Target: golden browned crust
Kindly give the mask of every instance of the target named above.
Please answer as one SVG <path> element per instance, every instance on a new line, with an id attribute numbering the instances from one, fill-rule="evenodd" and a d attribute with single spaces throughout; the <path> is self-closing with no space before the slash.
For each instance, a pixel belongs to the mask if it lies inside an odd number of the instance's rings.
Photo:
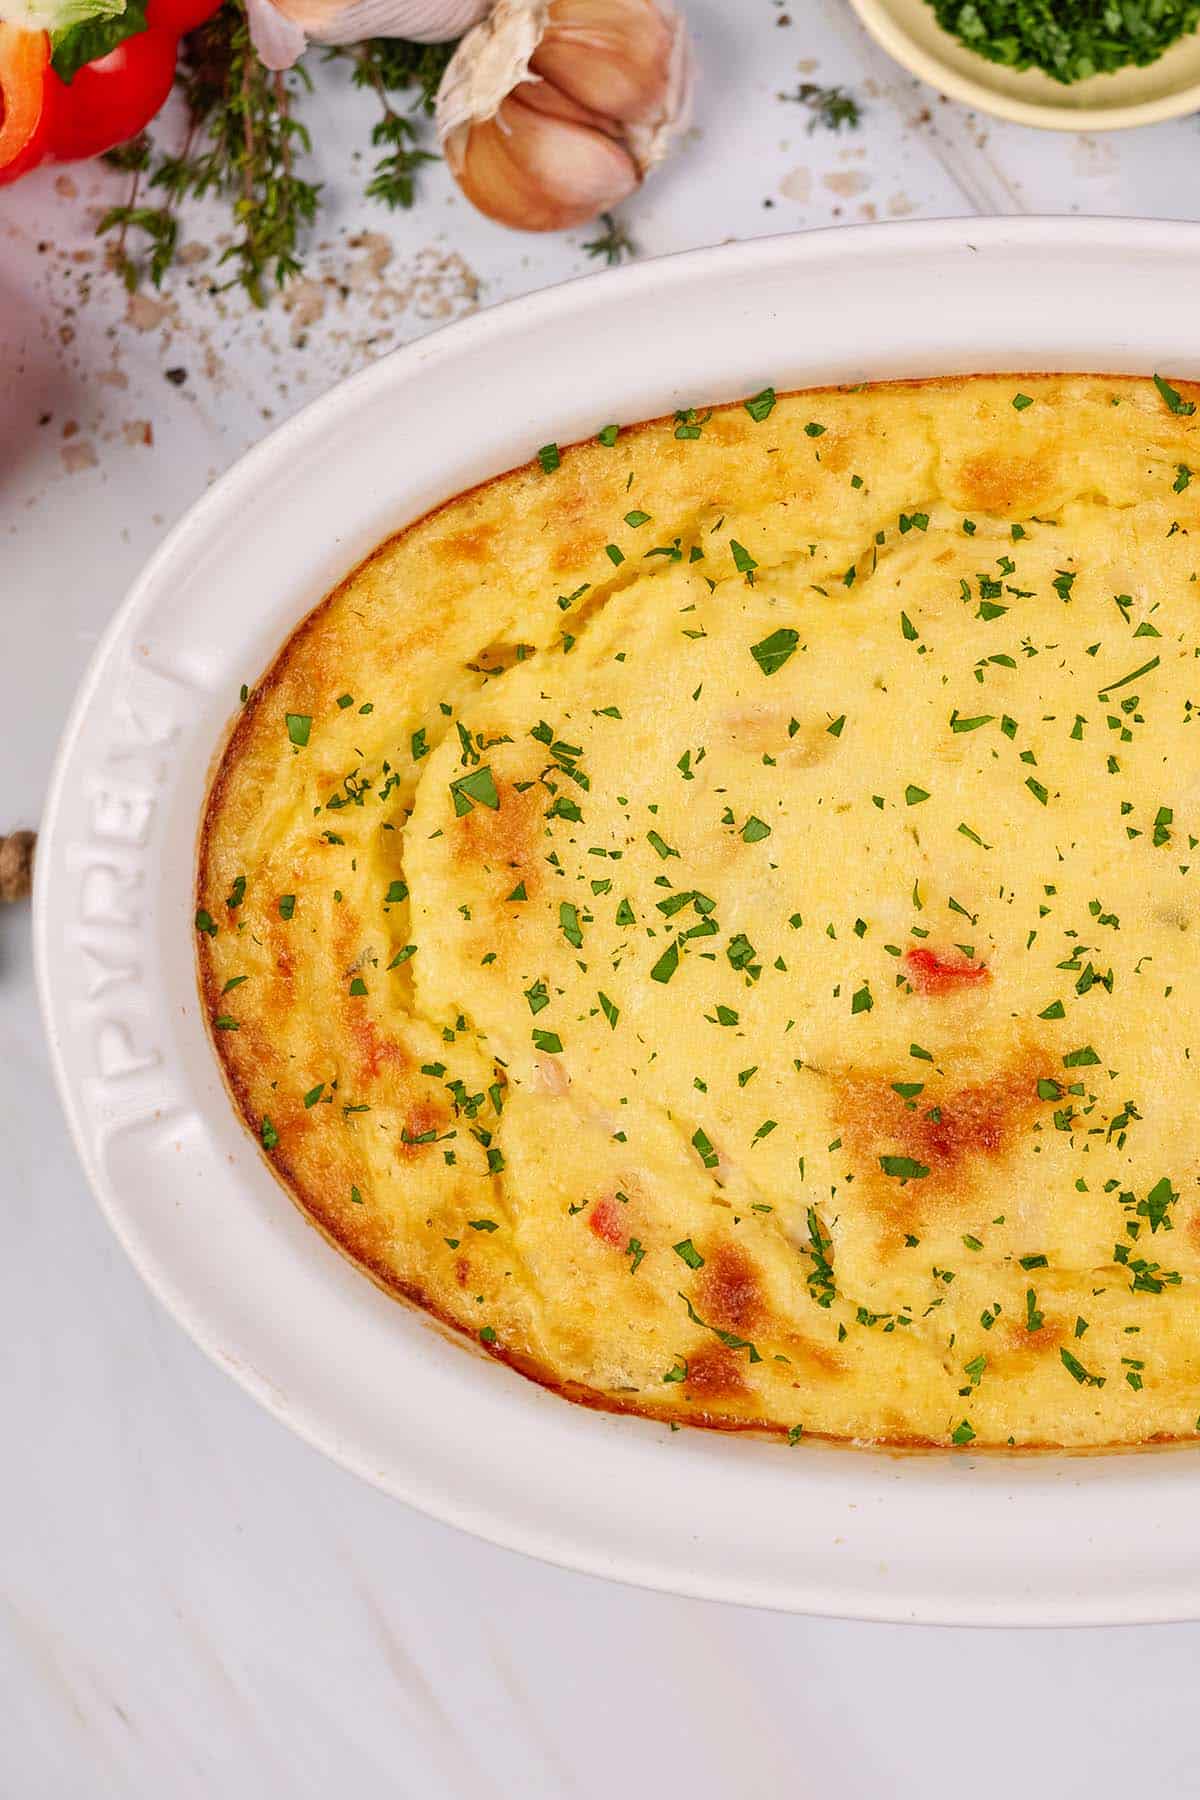
<path id="1" fill-rule="evenodd" d="M 1190 842 L 1200 835 L 1200 801 L 1187 778 L 1195 606 L 1192 390 L 1102 376 L 1018 376 L 819 391 L 656 421 L 483 484 L 387 540 L 300 624 L 244 704 L 214 774 L 201 831 L 197 891 L 200 988 L 227 1086 L 277 1176 L 320 1230 L 378 1283 L 521 1372 L 578 1403 L 680 1423 L 902 1446 L 1100 1448 L 1191 1436 L 1200 1412 L 1200 1327 L 1189 1286 L 1200 1263 L 1200 1168 L 1193 1133 Z"/>

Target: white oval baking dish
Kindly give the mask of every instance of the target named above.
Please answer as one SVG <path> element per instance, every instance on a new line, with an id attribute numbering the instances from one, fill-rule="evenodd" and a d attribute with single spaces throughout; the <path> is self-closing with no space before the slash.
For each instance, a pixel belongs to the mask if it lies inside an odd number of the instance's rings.
<path id="1" fill-rule="evenodd" d="M 252 451 L 194 507 L 152 560 L 102 641 L 65 730 L 39 848 L 34 927 L 46 1025 L 68 1117 L 89 1179 L 112 1225 L 149 1285 L 207 1352 L 287 1424 L 350 1468 L 416 1506 L 500 1543 L 591 1572 L 680 1592 L 780 1608 L 893 1620 L 1047 1624 L 1200 1618 L 1200 1450 L 1017 1460 L 952 1453 L 899 1456 L 813 1444 L 794 1447 L 659 1426 L 575 1408 L 460 1345 L 375 1288 L 304 1222 L 233 1115 L 201 1022 L 194 985 L 191 898 L 195 834 L 209 763 L 244 681 L 256 677 L 295 620 L 375 542 L 446 496 L 614 418 L 628 421 L 761 389 L 951 372 L 1079 369 L 1200 375 L 1195 319 L 1200 226 L 1047 219 L 888 225 L 723 246 L 589 278 L 483 312 L 382 360 L 318 401 Z"/>

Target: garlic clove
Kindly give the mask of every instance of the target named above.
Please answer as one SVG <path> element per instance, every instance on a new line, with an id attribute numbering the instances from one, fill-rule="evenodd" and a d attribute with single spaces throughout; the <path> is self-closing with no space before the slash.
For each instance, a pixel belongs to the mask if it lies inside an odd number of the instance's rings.
<path id="1" fill-rule="evenodd" d="M 279 9 L 317 42 L 333 44 L 356 43 L 370 37 L 402 37 L 425 43 L 445 42 L 465 34 L 487 14 L 491 0 L 349 0 L 278 0 Z"/>
<path id="2" fill-rule="evenodd" d="M 559 88 L 547 82 L 532 78 L 520 85 L 519 91 L 521 104 L 547 116 L 586 126 L 618 141 L 623 141 L 624 133 L 619 123 L 586 106 Z"/>
<path id="3" fill-rule="evenodd" d="M 673 46 L 681 27 L 677 18 L 668 18 L 652 0 L 552 0 L 546 29 L 530 62 L 530 70 L 590 107 L 625 122 L 649 125 L 661 118 L 670 82 Z"/>
<path id="4" fill-rule="evenodd" d="M 496 0 L 490 15 L 463 38 L 448 66 L 437 97 L 437 133 L 449 166 L 472 201 L 490 216 L 516 228 L 548 230 L 581 223 L 619 203 L 663 156 L 687 119 L 692 69 L 687 35 L 669 0 Z"/>
<path id="5" fill-rule="evenodd" d="M 500 223 L 520 229 L 539 231 L 558 230 L 581 224 L 620 203 L 638 186 L 638 167 L 622 144 L 590 125 L 559 116 L 530 101 L 524 83 L 503 101 L 494 118 L 483 120 L 445 141 L 446 158 L 466 195 L 479 210 Z"/>

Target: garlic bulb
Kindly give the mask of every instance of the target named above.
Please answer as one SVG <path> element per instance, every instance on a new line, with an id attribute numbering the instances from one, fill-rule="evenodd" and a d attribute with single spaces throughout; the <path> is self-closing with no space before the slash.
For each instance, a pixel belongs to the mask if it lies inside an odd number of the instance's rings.
<path id="1" fill-rule="evenodd" d="M 685 30 L 667 0 L 498 0 L 490 16 L 464 38 L 447 69 L 437 100 L 438 133 L 448 165 L 470 200 L 488 216 L 521 230 L 552 230 L 580 224 L 622 201 L 664 155 L 684 124 L 691 81 L 690 53 Z"/>
<path id="2" fill-rule="evenodd" d="M 490 0 L 246 0 L 252 41 L 264 65 L 274 69 L 290 67 L 304 50 L 309 39 L 324 44 L 347 44 L 373 37 L 407 38 L 424 43 L 447 42 L 471 30 L 488 12 Z"/>

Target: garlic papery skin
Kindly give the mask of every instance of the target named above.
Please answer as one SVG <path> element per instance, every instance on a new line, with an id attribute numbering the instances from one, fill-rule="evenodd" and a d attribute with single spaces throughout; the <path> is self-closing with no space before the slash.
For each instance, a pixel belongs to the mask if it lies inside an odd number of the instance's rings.
<path id="1" fill-rule="evenodd" d="M 355 0 L 339 9 L 317 0 L 285 0 L 285 8 L 316 42 L 331 44 L 359 42 L 372 37 L 405 38 L 424 43 L 442 43 L 461 37 L 487 15 L 491 0 Z M 308 25 L 301 14 L 305 12 L 321 15 Z"/>
<path id="2" fill-rule="evenodd" d="M 447 42 L 468 32 L 486 16 L 492 0 L 348 0 L 247 0 L 252 39 L 266 67 L 277 69 L 291 66 L 305 48 L 308 40 L 331 45 L 354 43 L 373 37 L 407 38 L 424 43 Z"/>
<path id="3" fill-rule="evenodd" d="M 292 67 L 308 45 L 305 31 L 269 0 L 246 0 L 247 23 L 252 44 L 259 59 L 266 69 L 278 72 Z"/>
<path id="4" fill-rule="evenodd" d="M 691 84 L 691 60 L 684 26 L 666 0 L 498 0 L 490 16 L 464 38 L 447 69 L 437 100 L 438 134 L 448 165 L 470 200 L 488 216 L 517 229 L 550 230 L 581 224 L 625 199 L 663 155 L 685 123 Z"/>

